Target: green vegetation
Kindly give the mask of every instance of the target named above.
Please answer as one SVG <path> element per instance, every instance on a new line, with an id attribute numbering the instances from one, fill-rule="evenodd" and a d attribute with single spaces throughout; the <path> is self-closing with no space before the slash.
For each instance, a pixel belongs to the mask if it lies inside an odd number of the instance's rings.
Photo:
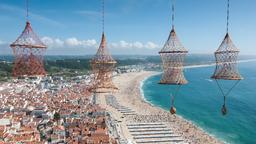
<path id="1" fill-rule="evenodd" d="M 6 81 L 11 77 L 12 65 L 13 64 L 2 62 L 0 62 L 0 81 Z"/>
<path id="2" fill-rule="evenodd" d="M 56 112 L 55 114 L 54 112 L 54 116 L 53 116 L 55 121 L 59 121 L 60 119 L 60 114 Z"/>
<path id="3" fill-rule="evenodd" d="M 81 75 L 88 74 L 88 73 L 90 69 L 90 59 L 74 59 L 53 60 L 49 60 L 45 61 L 45 68 L 49 76 L 50 75 L 54 75 L 66 77 L 71 77 Z M 0 65 L 0 81 L 4 81 L 8 80 L 11 76 L 12 75 L 12 71 L 13 63 L 1 62 Z M 145 63 L 147 61 L 144 59 L 126 59 L 122 60 L 118 60 L 118 66 L 132 65 L 141 64 Z"/>
<path id="4" fill-rule="evenodd" d="M 46 56 L 45 59 L 46 59 L 45 64 L 45 68 L 48 74 L 48 75 L 63 76 L 64 78 L 68 78 L 80 75 L 88 74 L 88 73 L 90 69 L 90 61 L 91 57 L 73 56 Z M 116 59 L 118 64 L 117 66 L 138 65 L 144 65 L 148 63 L 159 64 L 161 64 L 161 60 L 159 56 L 157 55 L 155 56 L 116 56 L 115 59 Z M 213 63 L 215 59 L 214 59 L 213 55 L 201 54 L 192 54 L 194 55 L 189 55 L 187 56 L 185 61 L 185 65 L 206 64 Z M 12 68 L 13 64 L 9 62 L 5 62 L 2 60 L 12 61 L 14 57 L 10 56 L 3 56 L 0 60 L 0 81 L 7 81 L 11 76 Z M 249 59 L 256 58 L 256 56 L 240 56 L 240 59 Z"/>

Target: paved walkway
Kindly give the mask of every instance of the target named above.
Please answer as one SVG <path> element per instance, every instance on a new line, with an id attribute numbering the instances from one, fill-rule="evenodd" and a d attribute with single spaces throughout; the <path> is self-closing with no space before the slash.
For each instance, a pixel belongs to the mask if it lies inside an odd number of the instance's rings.
<path id="1" fill-rule="evenodd" d="M 125 119 L 131 116 L 138 116 L 138 113 L 132 109 L 128 107 L 120 105 L 115 97 L 116 96 L 111 95 L 107 95 L 101 96 L 100 100 L 101 100 L 100 104 L 105 104 L 105 106 L 108 112 L 117 120 L 119 127 L 119 131 L 121 132 L 122 142 L 119 143 L 128 143 L 128 141 L 139 144 L 169 144 L 184 143 L 184 141 L 181 136 L 173 133 L 172 131 L 165 122 L 152 122 L 154 123 L 142 122 L 128 121 Z"/>

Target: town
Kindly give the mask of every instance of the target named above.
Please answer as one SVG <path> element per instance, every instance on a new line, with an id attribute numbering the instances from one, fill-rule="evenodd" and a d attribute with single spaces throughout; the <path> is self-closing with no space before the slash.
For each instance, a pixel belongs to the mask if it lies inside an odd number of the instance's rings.
<path id="1" fill-rule="evenodd" d="M 29 77 L 22 79 L 14 79 L 10 81 L 1 83 L 0 88 L 0 138 L 0 143 L 46 143 L 44 142 L 53 143 L 71 143 L 75 144 L 82 143 L 92 144 L 103 143 L 107 144 L 111 143 L 113 144 L 117 143 L 118 136 L 114 136 L 118 132 L 112 132 L 116 129 L 111 124 L 111 119 L 106 110 L 96 103 L 95 95 L 89 91 L 90 87 L 90 83 L 93 75 L 85 75 L 72 78 L 67 80 L 59 76 L 53 76 L 55 77 L 47 76 L 42 78 L 38 77 Z M 115 75 L 122 72 L 130 72 L 141 71 L 133 66 L 131 67 L 122 67 L 115 72 Z"/>

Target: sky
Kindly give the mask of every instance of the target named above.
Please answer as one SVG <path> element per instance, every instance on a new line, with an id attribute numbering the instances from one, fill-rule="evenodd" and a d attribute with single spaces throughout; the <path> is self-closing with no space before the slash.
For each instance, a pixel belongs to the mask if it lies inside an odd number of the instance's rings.
<path id="1" fill-rule="evenodd" d="M 33 29 L 48 47 L 47 51 L 47 55 L 90 55 L 96 53 L 100 40 L 102 32 L 101 15 L 101 0 L 29 0 L 29 19 Z M 171 0 L 105 0 L 105 32 L 108 43 L 108 47 L 113 55 L 124 54 L 149 55 L 157 55 L 167 39 L 171 28 Z M 226 30 L 226 0 L 175 0 L 175 26 L 178 37 L 191 54 L 197 53 L 208 54 L 212 53 L 217 49 L 224 37 Z M 242 54 L 249 54 L 256 55 L 256 48 L 254 43 L 256 31 L 256 0 L 230 0 L 230 34 L 235 44 L 240 50 Z M 12 50 L 9 46 L 21 33 L 24 28 L 26 20 L 25 15 L 26 5 L 25 0 L 0 0 L 0 54 L 12 54 Z"/>

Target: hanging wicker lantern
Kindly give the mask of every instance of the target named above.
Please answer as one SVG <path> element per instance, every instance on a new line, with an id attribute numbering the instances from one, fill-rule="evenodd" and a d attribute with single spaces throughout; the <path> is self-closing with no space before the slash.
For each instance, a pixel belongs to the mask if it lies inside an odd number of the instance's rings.
<path id="1" fill-rule="evenodd" d="M 17 38 L 18 39 L 9 46 L 13 49 L 14 56 L 15 58 L 13 70 L 13 76 L 15 77 L 30 76 L 42 76 L 46 75 L 46 70 L 45 72 L 43 61 L 43 57 L 47 47 L 46 46 L 38 37 L 33 31 L 30 22 L 26 22 L 26 26 L 24 30 L 21 35 Z"/>
<path id="2" fill-rule="evenodd" d="M 172 99 L 171 103 L 172 105 L 170 109 L 170 113 L 173 114 L 177 113 L 176 112 L 176 108 L 174 106 L 174 97 L 177 96 L 178 93 L 181 86 L 182 85 L 187 84 L 188 82 L 185 77 L 183 73 L 184 66 L 184 61 L 185 57 L 188 52 L 183 46 L 179 40 L 175 32 L 174 27 L 173 27 L 170 34 L 168 39 L 164 46 L 159 53 L 161 57 L 163 65 L 163 73 L 161 79 L 159 83 L 161 84 L 170 85 L 177 85 L 177 87 L 176 91 L 172 95 Z"/>
<path id="3" fill-rule="evenodd" d="M 161 57 L 163 65 L 163 73 L 162 77 L 160 81 L 160 84 L 180 85 L 182 85 L 188 83 L 184 76 L 183 71 L 184 68 L 183 65 L 185 57 L 188 52 L 182 45 L 179 40 L 176 34 L 174 29 L 172 29 L 168 39 L 164 46 L 159 53 Z"/>
<path id="4" fill-rule="evenodd" d="M 183 46 L 179 40 L 176 34 L 174 27 L 174 0 L 172 2 L 172 29 L 166 42 L 164 46 L 159 53 L 162 60 L 163 68 L 163 73 L 160 81 L 159 84 L 170 85 L 175 85 L 176 89 L 175 91 L 171 93 L 171 106 L 170 111 L 171 115 L 176 113 L 176 109 L 174 106 L 174 101 L 176 96 L 178 95 L 181 85 L 187 84 L 188 82 L 185 77 L 183 73 L 185 56 L 187 55 L 188 51 Z"/>
<path id="5" fill-rule="evenodd" d="M 99 93 L 112 92 L 112 91 L 117 89 L 112 80 L 112 75 L 115 68 L 116 63 L 117 63 L 113 58 L 107 49 L 107 45 L 105 35 L 103 32 L 101 42 L 98 50 L 95 56 L 94 57 L 91 61 L 91 65 L 94 76 L 94 78 L 93 91 Z"/>
<path id="6" fill-rule="evenodd" d="M 214 79 L 233 80 L 241 80 L 242 78 L 238 70 L 237 62 L 239 51 L 239 50 L 233 43 L 228 33 L 227 33 L 224 39 L 219 47 L 215 53 L 216 63 L 216 68 L 214 73 L 212 77 Z"/>
<path id="7" fill-rule="evenodd" d="M 227 0 L 227 26 L 226 24 L 227 31 L 224 39 L 219 47 L 215 52 L 216 63 L 216 67 L 213 75 L 211 78 L 216 80 L 216 82 L 220 91 L 224 98 L 224 103 L 222 106 L 221 111 L 222 115 L 226 115 L 228 111 L 226 107 L 226 98 L 239 82 L 239 81 L 243 79 L 240 74 L 238 70 L 237 62 L 238 58 L 239 50 L 233 43 L 229 35 L 229 14 L 230 2 L 231 1 Z M 220 84 L 219 80 L 231 80 L 236 82 L 226 91 L 226 92 Z"/>

